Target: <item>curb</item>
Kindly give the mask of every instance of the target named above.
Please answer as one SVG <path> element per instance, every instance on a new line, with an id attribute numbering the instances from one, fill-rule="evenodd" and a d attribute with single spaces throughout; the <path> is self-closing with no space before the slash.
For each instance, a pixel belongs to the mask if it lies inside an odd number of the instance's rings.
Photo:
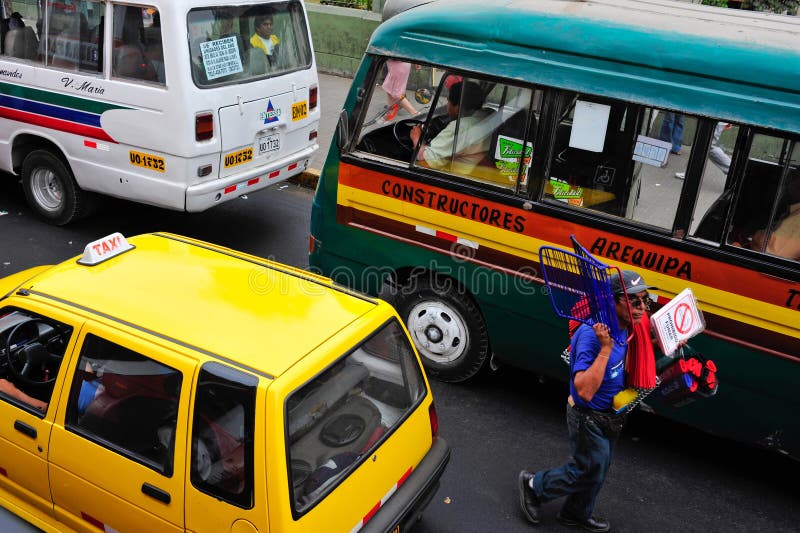
<path id="1" fill-rule="evenodd" d="M 288 179 L 288 181 L 309 189 L 316 190 L 317 184 L 319 179 L 320 171 L 321 170 L 310 168 L 300 174 Z"/>

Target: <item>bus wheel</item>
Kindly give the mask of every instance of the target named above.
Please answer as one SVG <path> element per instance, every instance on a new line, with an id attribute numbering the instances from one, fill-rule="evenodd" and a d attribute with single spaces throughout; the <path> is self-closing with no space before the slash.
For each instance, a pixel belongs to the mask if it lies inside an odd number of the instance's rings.
<path id="1" fill-rule="evenodd" d="M 475 376 L 488 360 L 489 344 L 486 326 L 479 310 L 471 298 L 452 283 L 439 283 L 423 278 L 415 281 L 411 291 L 409 286 L 402 289 L 394 296 L 395 307 L 404 320 L 430 376 L 446 382 L 461 382 Z"/>
<path id="2" fill-rule="evenodd" d="M 48 150 L 36 150 L 27 155 L 22 166 L 22 183 L 27 202 L 38 216 L 48 222 L 55 225 L 64 225 L 81 216 L 85 209 L 88 201 L 88 196 L 86 192 L 79 188 L 70 169 L 63 161 Z"/>

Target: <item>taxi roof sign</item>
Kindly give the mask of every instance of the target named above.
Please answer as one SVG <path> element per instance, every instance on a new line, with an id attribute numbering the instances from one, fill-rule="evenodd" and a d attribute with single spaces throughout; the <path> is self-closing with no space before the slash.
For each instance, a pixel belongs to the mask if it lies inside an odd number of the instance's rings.
<path id="1" fill-rule="evenodd" d="M 98 264 L 112 258 L 134 248 L 125 238 L 120 232 L 115 233 L 94 241 L 86 245 L 81 258 L 77 262 L 82 265 L 91 266 Z"/>

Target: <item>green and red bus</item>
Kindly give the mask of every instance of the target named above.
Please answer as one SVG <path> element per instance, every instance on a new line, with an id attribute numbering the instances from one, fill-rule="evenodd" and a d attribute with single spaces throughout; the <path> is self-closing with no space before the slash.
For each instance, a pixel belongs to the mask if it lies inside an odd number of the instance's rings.
<path id="1" fill-rule="evenodd" d="M 438 0 L 413 7 L 387 20 L 375 31 L 342 110 L 336 138 L 320 176 L 311 214 L 310 265 L 341 283 L 386 298 L 400 311 L 431 375 L 447 381 L 466 381 L 484 368 L 503 363 L 564 379 L 568 369 L 558 356 L 568 342 L 566 321 L 555 316 L 544 288 L 537 252 L 543 244 L 571 249 L 571 234 L 604 263 L 640 272 L 657 290 L 657 307 L 690 287 L 705 317 L 706 330 L 691 341 L 692 348 L 718 363 L 719 394 L 678 408 L 651 396 L 647 403 L 658 413 L 708 431 L 800 458 L 800 399 L 800 118 L 800 18 L 729 10 L 665 1 L 593 0 L 585 2 L 465 1 Z M 380 85 L 387 60 L 413 63 L 407 97 L 416 99 L 417 117 L 395 112 Z M 447 129 L 451 138 L 449 152 L 435 154 L 429 149 Z M 421 141 L 415 142 L 410 131 L 421 127 Z M 447 103 L 458 83 L 457 100 Z"/>

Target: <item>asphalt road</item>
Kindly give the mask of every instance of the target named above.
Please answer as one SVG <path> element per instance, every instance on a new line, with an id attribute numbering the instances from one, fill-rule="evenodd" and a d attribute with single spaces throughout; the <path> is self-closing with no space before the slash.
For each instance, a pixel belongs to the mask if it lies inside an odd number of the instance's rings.
<path id="1" fill-rule="evenodd" d="M 610 520 L 616 532 L 795 532 L 800 530 L 800 493 L 797 489 L 800 464 L 776 455 L 715 438 L 643 413 L 636 413 L 621 436 L 607 482 L 599 498 L 596 512 Z M 503 369 L 468 387 L 432 382 L 442 434 L 452 446 L 452 460 L 423 520 L 415 526 L 411 533 L 514 533 L 534 530 L 520 516 L 516 488 L 518 470 L 556 465 L 568 456 L 564 416 L 565 384 L 539 381 L 534 375 L 510 369 Z M 86 243 L 117 230 L 128 236 L 151 231 L 168 231 L 206 240 L 301 267 L 307 266 L 307 242 L 311 191 L 287 183 L 199 214 L 182 214 L 115 200 L 105 201 L 97 215 L 61 229 L 34 220 L 24 201 L 21 189 L 8 175 L 0 175 L 0 251 L 0 277 L 34 265 L 51 264 L 79 254 Z M 544 522 L 535 531 L 567 531 L 553 520 L 559 504 L 555 501 L 544 507 Z M 0 531 L 14 531 L 5 526 L 0 512 Z"/>

